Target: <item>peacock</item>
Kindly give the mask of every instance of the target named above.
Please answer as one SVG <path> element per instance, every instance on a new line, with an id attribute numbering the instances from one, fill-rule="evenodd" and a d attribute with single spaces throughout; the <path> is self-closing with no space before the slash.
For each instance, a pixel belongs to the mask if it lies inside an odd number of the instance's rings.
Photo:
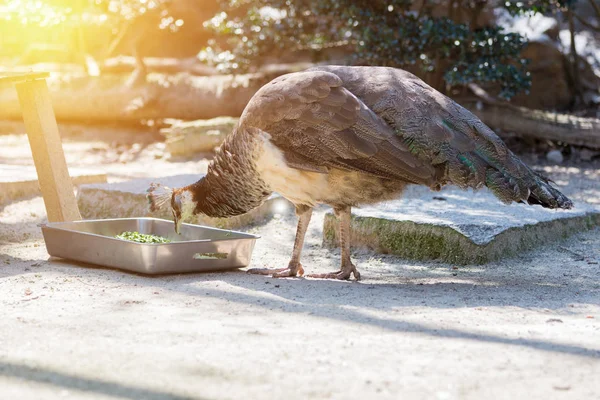
<path id="1" fill-rule="evenodd" d="M 547 208 L 570 209 L 573 203 L 545 178 L 535 172 L 514 155 L 496 134 L 472 113 L 407 71 L 390 67 L 344 66 L 321 66 L 277 77 L 261 88 L 249 101 L 237 125 L 220 146 L 204 177 L 190 186 L 160 191 L 153 185 L 149 190 L 148 197 L 152 210 L 167 205 L 171 208 L 177 233 L 183 221 L 198 213 L 213 217 L 228 217 L 243 214 L 262 204 L 275 191 L 293 203 L 299 221 L 291 258 L 287 266 L 249 270 L 250 273 L 271 274 L 276 277 L 302 276 L 305 272 L 300 261 L 304 239 L 314 207 L 320 203 L 331 206 L 338 220 L 341 251 L 340 271 L 307 276 L 334 279 L 360 279 L 360 274 L 350 257 L 351 207 L 398 198 L 408 184 L 424 185 L 436 191 L 448 183 L 464 189 L 486 187 L 505 204 L 515 202 L 540 205 Z"/>

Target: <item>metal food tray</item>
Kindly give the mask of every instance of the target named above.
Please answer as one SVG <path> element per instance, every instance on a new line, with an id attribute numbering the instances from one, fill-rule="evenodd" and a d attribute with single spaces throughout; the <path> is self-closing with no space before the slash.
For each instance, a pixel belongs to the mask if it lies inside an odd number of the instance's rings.
<path id="1" fill-rule="evenodd" d="M 240 268 L 249 265 L 255 243 L 259 236 L 245 233 L 189 224 L 181 224 L 181 236 L 175 232 L 173 221 L 153 218 L 124 218 L 48 223 L 41 225 L 47 251 L 51 256 L 146 274 L 160 274 L 211 271 Z M 114 238 L 125 231 L 135 231 L 145 234 L 153 234 L 169 239 L 171 243 L 149 244 L 135 242 Z"/>

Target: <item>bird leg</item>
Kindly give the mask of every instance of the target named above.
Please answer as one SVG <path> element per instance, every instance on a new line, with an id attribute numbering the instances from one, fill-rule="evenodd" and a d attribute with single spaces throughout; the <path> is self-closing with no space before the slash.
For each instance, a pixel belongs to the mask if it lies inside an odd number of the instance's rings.
<path id="1" fill-rule="evenodd" d="M 346 280 L 349 279 L 351 274 L 353 274 L 356 280 L 360 280 L 360 274 L 351 260 L 350 253 L 351 216 L 351 206 L 344 206 L 346 207 L 334 208 L 334 212 L 339 223 L 338 237 L 339 237 L 341 249 L 341 270 L 330 273 L 318 274 L 311 274 L 307 277 L 317 278 L 334 279 Z"/>
<path id="2" fill-rule="evenodd" d="M 312 214 L 312 208 L 304 205 L 296 205 L 296 213 L 298 217 L 298 222 L 297 229 L 292 256 L 287 268 L 255 268 L 248 270 L 248 273 L 266 275 L 271 275 L 274 277 L 290 277 L 301 276 L 305 273 L 300 262 L 300 258 L 304 242 L 305 236 Z"/>

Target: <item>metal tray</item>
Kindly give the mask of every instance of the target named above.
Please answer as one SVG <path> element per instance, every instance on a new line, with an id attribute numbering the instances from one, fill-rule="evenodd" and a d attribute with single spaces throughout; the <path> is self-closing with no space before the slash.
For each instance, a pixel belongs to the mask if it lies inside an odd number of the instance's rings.
<path id="1" fill-rule="evenodd" d="M 245 233 L 189 224 L 182 224 L 181 235 L 175 234 L 173 221 L 153 218 L 124 218 L 52 223 L 42 224 L 41 226 L 47 250 L 51 256 L 126 270 L 146 274 L 159 274 L 210 271 L 240 268 L 249 265 L 255 243 L 259 236 Z M 172 243 L 160 244 L 144 244 L 113 238 L 124 231 L 135 231 L 145 234 L 154 234 L 170 239 Z"/>

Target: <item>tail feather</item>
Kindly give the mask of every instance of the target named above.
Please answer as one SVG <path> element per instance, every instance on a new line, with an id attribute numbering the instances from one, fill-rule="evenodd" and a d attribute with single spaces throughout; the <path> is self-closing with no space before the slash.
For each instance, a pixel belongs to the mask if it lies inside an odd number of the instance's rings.
<path id="1" fill-rule="evenodd" d="M 445 179 L 463 188 L 470 187 L 477 188 L 484 184 L 498 199 L 507 204 L 514 202 L 533 204 L 538 204 L 546 208 L 556 208 L 569 209 L 573 207 L 573 203 L 563 194 L 551 184 L 549 179 L 531 169 L 509 150 L 495 133 L 482 123 L 475 120 L 470 120 L 470 124 L 445 124 L 452 136 L 451 146 L 441 147 L 437 150 L 437 154 L 432 160 L 437 164 L 446 161 Z M 473 144 L 472 148 L 463 143 L 463 151 L 458 150 L 457 139 L 466 137 L 471 138 Z"/>
<path id="2" fill-rule="evenodd" d="M 558 209 L 556 208 L 569 209 L 573 207 L 573 202 L 552 185 L 548 179 L 532 171 L 528 168 L 521 164 L 525 169 L 523 176 L 517 178 L 504 171 L 500 171 L 494 168 L 488 168 L 486 172 L 486 177 L 485 184 L 496 197 L 506 204 L 517 202 L 527 203 L 533 205 L 537 204 L 545 208 Z"/>
<path id="3" fill-rule="evenodd" d="M 493 168 L 487 168 L 485 180 L 485 184 L 492 193 L 500 200 L 505 204 L 509 204 L 520 199 L 516 198 L 514 190 L 510 184 L 510 177 L 500 171 Z"/>
<path id="4" fill-rule="evenodd" d="M 535 179 L 535 184 L 530 188 L 531 192 L 530 196 L 527 199 L 528 204 L 538 204 L 546 208 L 552 208 L 571 209 L 573 205 L 572 201 L 552 185 L 551 184 L 548 179 L 534 172 L 533 172 Z"/>

